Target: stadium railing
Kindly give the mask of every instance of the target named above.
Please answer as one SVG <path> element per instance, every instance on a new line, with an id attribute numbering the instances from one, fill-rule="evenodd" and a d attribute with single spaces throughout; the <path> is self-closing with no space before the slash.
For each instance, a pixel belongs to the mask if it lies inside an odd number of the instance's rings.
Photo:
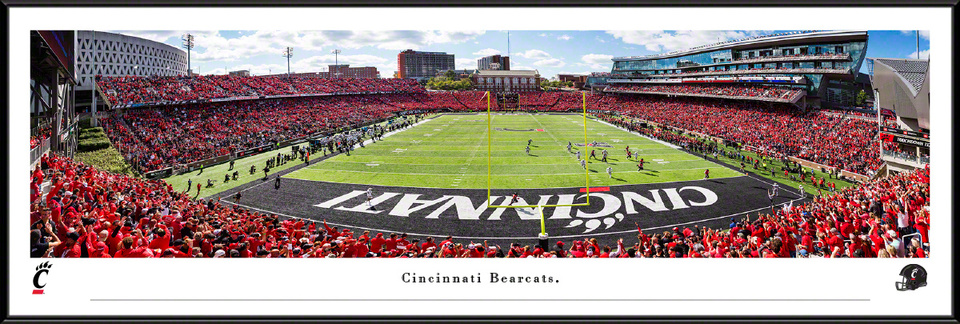
<path id="1" fill-rule="evenodd" d="M 922 244 L 923 240 L 922 234 L 918 232 L 910 234 L 904 235 L 900 237 L 901 243 L 902 244 L 906 244 L 911 241 L 907 239 L 911 237 L 911 239 L 915 237 L 921 242 L 921 246 L 924 248 L 925 252 L 930 250 L 929 249 L 929 245 L 923 243 Z"/>
<path id="2" fill-rule="evenodd" d="M 30 153 L 31 169 L 35 167 L 35 165 L 39 160 L 42 155 L 49 151 L 50 147 L 50 137 L 41 140 L 41 145 L 38 146 L 32 149 Z"/>
<path id="3" fill-rule="evenodd" d="M 648 94 L 693 97 L 719 98 L 724 99 L 747 100 L 768 102 L 791 103 L 795 103 L 797 98 L 801 98 L 799 96 L 791 99 L 771 98 L 767 97 L 739 96 L 733 96 L 709 94 L 684 93 L 674 92 L 664 92 L 642 91 L 616 90 L 606 89 L 605 92 L 622 93 Z"/>

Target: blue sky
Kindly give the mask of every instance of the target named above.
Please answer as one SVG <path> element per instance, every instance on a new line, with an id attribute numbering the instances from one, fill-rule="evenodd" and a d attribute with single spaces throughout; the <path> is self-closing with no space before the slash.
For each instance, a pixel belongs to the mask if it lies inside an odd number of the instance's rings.
<path id="1" fill-rule="evenodd" d="M 145 38 L 180 47 L 180 35 L 189 32 L 195 36 L 195 47 L 192 53 L 192 66 L 199 74 L 223 74 L 228 71 L 249 69 L 255 75 L 286 72 L 287 62 L 281 54 L 286 46 L 294 47 L 294 55 L 290 62 L 292 72 L 322 72 L 337 59 L 340 64 L 377 67 L 382 77 L 391 77 L 397 68 L 397 54 L 406 49 L 426 51 L 440 51 L 455 54 L 457 69 L 477 68 L 477 58 L 494 54 L 507 55 L 507 30 L 453 31 L 232 31 L 218 31 L 110 31 Z M 744 37 L 784 32 L 780 30 L 756 31 L 563 31 L 557 30 L 537 31 L 509 31 L 511 64 L 511 69 L 537 69 L 543 77 L 551 78 L 561 73 L 609 72 L 612 66 L 611 57 L 655 54 Z M 916 58 L 916 31 L 869 31 L 868 57 L 905 58 Z M 921 31 L 920 46 L 921 57 L 926 58 L 929 52 L 929 32 Z M 342 50 L 336 59 L 330 52 L 334 49 Z"/>

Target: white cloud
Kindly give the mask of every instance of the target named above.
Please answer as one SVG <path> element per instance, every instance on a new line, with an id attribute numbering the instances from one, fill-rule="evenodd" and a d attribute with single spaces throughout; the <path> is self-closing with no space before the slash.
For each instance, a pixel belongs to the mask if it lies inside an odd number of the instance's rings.
<path id="1" fill-rule="evenodd" d="M 476 52 L 472 53 L 474 55 L 478 55 L 482 57 L 494 55 L 501 54 L 501 51 L 491 48 L 487 48 Z"/>
<path id="2" fill-rule="evenodd" d="M 592 72 L 586 71 L 575 72 L 565 71 L 561 71 L 556 74 L 568 74 L 583 75 L 587 75 L 591 73 Z"/>
<path id="3" fill-rule="evenodd" d="M 590 67 L 592 69 L 609 69 L 612 65 L 612 61 L 613 55 L 599 54 L 591 54 L 593 53 L 582 56 L 581 60 L 585 63 L 583 65 Z"/>
<path id="4" fill-rule="evenodd" d="M 328 70 L 328 66 L 336 63 L 343 64 L 348 64 L 352 67 L 367 67 L 369 66 L 376 67 L 383 77 L 386 70 L 394 70 L 397 68 L 391 65 L 391 60 L 373 55 L 362 54 L 358 55 L 339 55 L 338 59 L 331 54 L 307 57 L 297 60 L 291 60 L 290 65 L 291 72 L 301 73 L 312 72 L 320 72 Z M 249 70 L 252 75 L 278 74 L 287 72 L 287 66 L 284 61 L 283 63 L 257 64 L 245 64 L 235 65 L 229 68 L 228 71 Z M 224 68 L 216 68 L 209 71 L 202 71 L 202 74 L 224 74 Z M 387 71 L 388 75 L 392 77 L 392 72 Z"/>
<path id="5" fill-rule="evenodd" d="M 601 43 L 605 43 L 606 41 L 602 39 L 598 36 L 594 37 L 597 38 L 595 39 Z"/>
<path id="6" fill-rule="evenodd" d="M 549 58 L 552 56 L 551 55 L 544 51 L 535 49 L 531 49 L 524 52 L 516 53 L 513 55 L 518 56 L 523 58 L 532 59 L 544 59 Z"/>
<path id="7" fill-rule="evenodd" d="M 583 55 L 582 59 L 584 62 L 601 64 L 610 63 L 614 55 L 598 54 L 591 54 Z"/>
<path id="8" fill-rule="evenodd" d="M 172 38 L 176 39 L 178 44 L 179 40 L 184 33 L 191 33 L 196 37 L 197 35 L 210 34 L 216 33 L 216 31 L 196 31 L 174 30 L 165 30 L 161 31 L 151 30 L 109 30 L 108 32 L 138 37 L 158 42 L 165 42 Z"/>
<path id="9" fill-rule="evenodd" d="M 930 31 L 928 30 L 920 30 L 919 33 L 921 38 L 928 40 L 929 40 L 930 36 Z M 915 36 L 917 32 L 916 30 L 901 30 L 900 32 L 904 35 L 908 36 L 915 37 Z"/>
<path id="10" fill-rule="evenodd" d="M 195 69 L 197 74 L 208 75 L 212 74 L 216 75 L 220 75 L 227 74 L 227 71 L 223 68 L 216 68 L 212 70 L 202 70 L 200 66 L 196 66 Z M 232 70 L 230 71 L 234 71 L 236 70 Z"/>
<path id="11" fill-rule="evenodd" d="M 542 33 L 538 35 L 541 37 L 546 37 L 549 35 L 545 33 Z"/>
<path id="12" fill-rule="evenodd" d="M 555 58 L 549 58 L 547 59 L 540 60 L 535 62 L 532 64 L 536 66 L 555 67 L 562 67 L 566 65 L 566 63 L 559 59 Z"/>
<path id="13" fill-rule="evenodd" d="M 258 31 L 252 34 L 233 38 L 225 38 L 218 32 L 210 34 L 195 35 L 196 52 L 195 59 L 200 62 L 209 61 L 245 61 L 254 56 L 265 54 L 274 54 L 279 56 L 286 47 L 294 47 L 294 58 L 301 51 L 318 51 L 323 49 L 323 44 L 316 34 L 310 34 L 291 31 Z"/>
<path id="14" fill-rule="evenodd" d="M 249 64 L 243 64 L 230 67 L 228 71 L 249 70 L 251 75 L 256 75 L 277 74 L 286 73 L 287 69 L 286 64 L 261 64 L 257 65 Z M 311 72 L 309 71 L 299 70 L 293 62 L 291 62 L 291 72 Z M 223 68 L 217 68 L 210 71 L 203 71 L 202 74 L 224 74 L 222 73 L 210 72 L 213 71 L 223 71 Z"/>
<path id="15" fill-rule="evenodd" d="M 511 70 L 539 70 L 533 67 L 519 65 L 515 65 L 511 64 Z"/>
<path id="16" fill-rule="evenodd" d="M 532 65 L 540 67 L 562 67 L 567 64 L 561 59 L 556 58 L 544 51 L 536 49 L 532 49 L 526 51 L 513 54 L 513 55 L 533 61 Z M 512 68 L 518 64 L 523 64 L 511 57 L 511 62 Z"/>
<path id="17" fill-rule="evenodd" d="M 929 50 L 924 50 L 919 52 L 920 56 L 920 59 L 925 60 L 929 60 Z M 912 59 L 917 59 L 917 52 L 915 51 L 909 55 L 905 58 Z"/>
<path id="18" fill-rule="evenodd" d="M 275 54 L 279 56 L 285 47 L 294 47 L 294 56 L 303 51 L 318 51 L 328 48 L 355 49 L 369 46 L 389 50 L 419 49 L 434 44 L 455 44 L 473 40 L 486 31 L 445 31 L 269 31 L 258 31 L 231 38 L 225 38 L 217 31 L 190 32 L 195 36 L 194 60 L 198 62 L 213 61 L 245 61 L 254 56 L 265 54 Z M 158 41 L 165 41 L 178 38 L 184 31 L 116 31 L 122 34 L 126 34 Z"/>
<path id="19" fill-rule="evenodd" d="M 291 68 L 296 69 L 301 72 L 317 72 L 327 69 L 329 65 L 338 64 L 348 64 L 354 67 L 374 66 L 383 65 L 391 60 L 373 55 L 364 54 L 354 55 L 340 55 L 336 56 L 331 54 L 314 56 L 291 62 Z"/>
<path id="20" fill-rule="evenodd" d="M 695 31 L 688 30 L 684 31 L 606 31 L 606 33 L 612 35 L 614 38 L 621 39 L 624 43 L 644 46 L 647 50 L 655 52 L 665 52 L 684 49 L 697 46 L 715 43 L 719 41 L 726 41 L 765 34 L 768 32 L 762 31 L 709 31 L 699 30 Z"/>
<path id="21" fill-rule="evenodd" d="M 465 58 L 456 58 L 455 61 L 455 67 L 458 69 L 472 69 L 476 68 L 477 64 L 477 59 Z"/>
<path id="22" fill-rule="evenodd" d="M 562 40 L 567 41 L 571 39 L 572 39 L 572 37 L 568 35 L 565 34 L 558 37 L 557 38 L 558 40 Z"/>

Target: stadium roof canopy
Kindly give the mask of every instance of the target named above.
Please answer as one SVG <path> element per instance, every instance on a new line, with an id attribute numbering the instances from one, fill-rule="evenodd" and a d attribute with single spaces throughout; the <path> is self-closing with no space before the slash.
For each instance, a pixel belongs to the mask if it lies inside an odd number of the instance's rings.
<path id="1" fill-rule="evenodd" d="M 827 43 L 857 39 L 867 40 L 867 31 L 797 31 L 776 34 L 752 37 L 744 39 L 728 41 L 698 46 L 692 48 L 665 53 L 642 56 L 618 57 L 614 57 L 612 61 L 630 61 L 669 58 L 692 54 L 732 48 L 749 48 L 763 46 L 787 46 L 793 44 L 820 43 Z"/>
<path id="2" fill-rule="evenodd" d="M 884 64 L 894 71 L 897 75 L 904 79 L 903 81 L 912 87 L 913 96 L 918 94 L 916 93 L 920 90 L 927 75 L 928 68 L 929 64 L 929 60 L 903 59 L 896 59 L 874 58 L 874 62 Z"/>
<path id="3" fill-rule="evenodd" d="M 907 130 L 918 131 L 922 129 L 929 129 L 930 109 L 930 80 L 927 76 L 929 72 L 929 61 L 912 59 L 868 58 L 873 64 L 871 83 L 876 92 L 875 103 L 878 107 L 894 111 L 901 121 L 901 126 L 906 126 Z"/>

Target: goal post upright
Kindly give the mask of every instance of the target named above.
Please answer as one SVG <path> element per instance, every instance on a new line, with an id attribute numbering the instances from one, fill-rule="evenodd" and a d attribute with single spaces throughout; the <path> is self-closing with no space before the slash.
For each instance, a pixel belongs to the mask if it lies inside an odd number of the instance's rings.
<path id="1" fill-rule="evenodd" d="M 541 233 L 545 235 L 545 229 L 542 209 L 549 207 L 583 207 L 590 206 L 589 165 L 589 158 L 584 159 L 586 167 L 584 168 L 585 180 L 585 192 L 586 202 L 578 204 L 564 204 L 542 205 L 493 205 L 491 200 L 492 186 L 492 127 L 491 96 L 491 92 L 486 90 L 485 95 L 487 99 L 488 145 L 488 163 L 487 186 L 487 208 L 538 208 L 541 216 Z M 583 120 L 584 140 L 583 146 L 585 150 L 588 146 L 587 138 L 586 96 L 583 92 L 582 116 Z"/>
<path id="2" fill-rule="evenodd" d="M 491 194 L 491 176 L 492 154 L 492 126 L 490 106 L 490 97 L 489 99 L 490 92 L 486 91 L 484 96 L 488 97 L 487 98 L 487 105 L 488 137 L 488 158 L 487 195 L 487 202 L 488 208 L 491 208 L 492 201 L 490 200 Z"/>
<path id="3" fill-rule="evenodd" d="M 547 234 L 545 231 L 545 218 L 543 212 L 543 207 L 542 205 L 538 205 L 538 210 L 540 218 L 541 232 L 541 236 L 546 236 Z"/>
<path id="4" fill-rule="evenodd" d="M 589 205 L 590 192 L 589 177 L 589 159 L 585 157 L 585 179 L 586 197 L 587 201 L 586 204 Z M 584 139 L 584 145 L 585 151 L 587 146 L 587 128 L 586 123 L 587 125 L 586 112 L 586 99 L 585 92 L 582 93 L 583 103 L 583 117 Z"/>

